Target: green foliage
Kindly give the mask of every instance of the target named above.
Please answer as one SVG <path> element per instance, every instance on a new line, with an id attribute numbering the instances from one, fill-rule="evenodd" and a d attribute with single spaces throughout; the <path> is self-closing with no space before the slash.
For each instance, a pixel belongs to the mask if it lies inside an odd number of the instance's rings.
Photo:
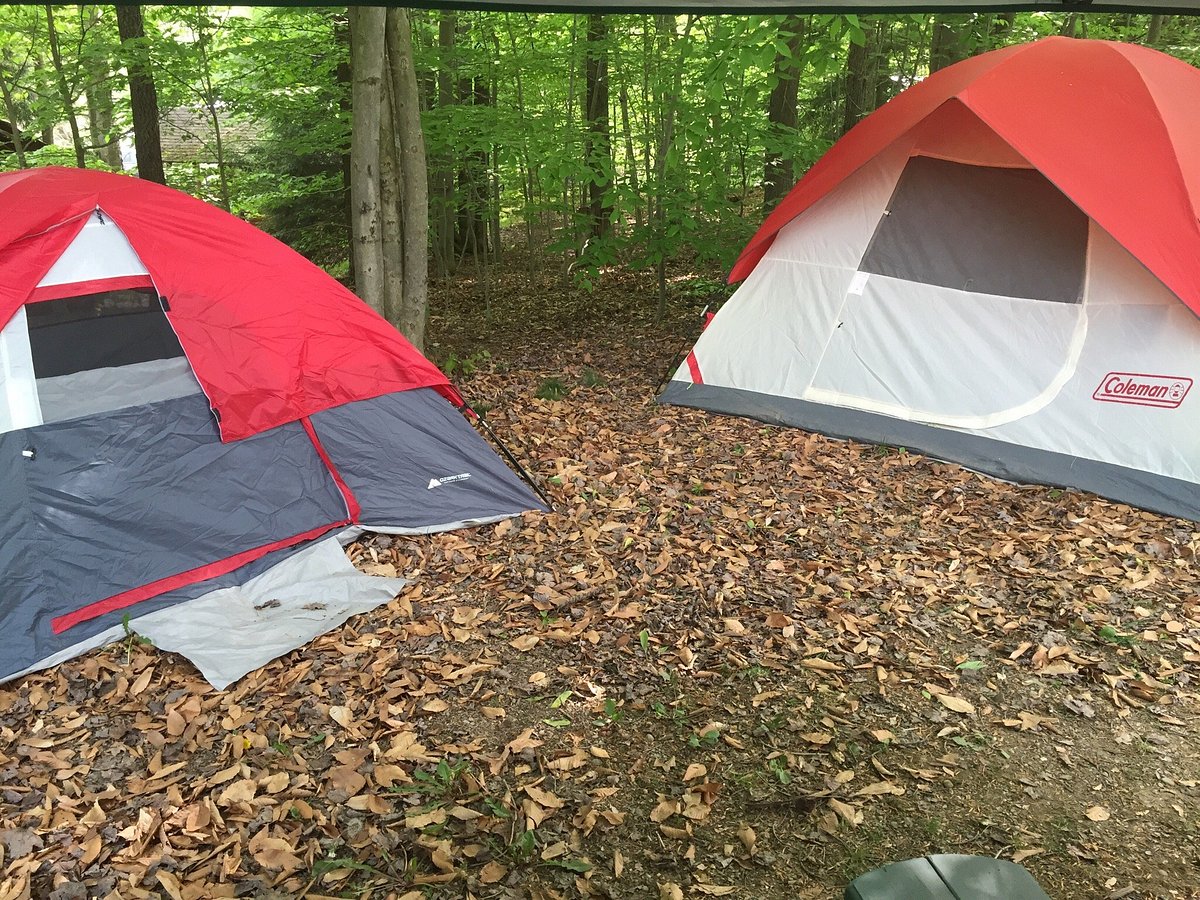
<path id="1" fill-rule="evenodd" d="M 125 664 L 128 665 L 132 661 L 133 650 L 135 646 L 152 646 L 153 642 L 148 638 L 139 634 L 132 629 L 130 622 L 130 614 L 127 613 L 122 616 L 121 622 L 125 637 L 124 641 L 126 654 Z"/>
<path id="2" fill-rule="evenodd" d="M 560 400 L 566 397 L 569 393 L 569 389 L 560 377 L 553 376 L 545 379 L 541 382 L 536 392 L 535 396 L 540 399 L 549 400 Z"/>
<path id="3" fill-rule="evenodd" d="M 489 238 L 560 254 L 574 287 L 592 291 L 616 262 L 651 268 L 683 253 L 727 268 L 762 218 L 763 160 L 770 155 L 793 167 L 797 177 L 824 152 L 845 128 L 850 48 L 861 49 L 868 110 L 926 76 L 933 64 L 1073 29 L 1078 36 L 1145 42 L 1193 63 L 1200 61 L 1197 20 L 1182 16 L 1150 16 L 1069 12 L 771 16 L 682 16 L 629 13 L 607 15 L 603 37 L 589 42 L 585 16 L 415 10 L 411 18 L 431 185 L 448 193 L 431 197 L 435 244 L 440 229 L 452 228 L 449 268 L 494 247 L 472 247 L 462 236 L 464 216 L 488 223 Z M 0 113 L 31 139 L 58 125 L 56 146 L 29 152 L 25 165 L 74 164 L 74 150 L 64 144 L 62 123 L 70 116 L 81 123 L 87 165 L 100 166 L 111 135 L 128 135 L 131 124 L 125 68 L 136 60 L 152 66 L 163 116 L 191 116 L 196 161 L 167 163 L 170 182 L 227 207 L 275 234 L 340 278 L 348 278 L 349 40 L 343 8 L 144 7 L 146 38 L 122 46 L 111 7 L 53 7 L 64 64 L 56 71 L 49 57 L 46 7 L 12 6 L 0 9 L 0 75 L 12 98 Z M 588 127 L 583 74 L 588 54 L 606 56 L 608 68 L 607 152 Z M 796 125 L 769 123 L 766 111 L 771 91 L 791 72 L 798 79 Z M 695 280 L 673 287 L 673 295 L 708 301 L 728 295 L 724 284 Z M 88 110 L 108 96 L 113 110 L 110 135 L 90 134 Z M 591 220 L 587 193 L 599 186 L 608 212 L 600 224 Z M 12 152 L 0 158 L 0 167 L 13 168 L 21 161 Z M 61 79 L 67 90 L 69 111 L 55 87 Z"/>

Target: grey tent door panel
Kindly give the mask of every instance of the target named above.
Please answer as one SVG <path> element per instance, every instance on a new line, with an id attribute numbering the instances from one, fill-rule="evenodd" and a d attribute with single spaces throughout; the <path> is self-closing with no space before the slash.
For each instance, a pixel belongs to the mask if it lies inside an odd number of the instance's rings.
<path id="1" fill-rule="evenodd" d="M 204 397 L 190 396 L 93 417 L 0 434 L 0 462 L 10 474 L 0 488 L 0 671 L 18 671 L 9 663 L 27 655 L 25 644 L 55 643 L 53 621 L 131 591 L 172 579 L 174 585 L 206 567 L 305 533 L 336 526 L 347 519 L 345 500 L 300 422 L 236 442 L 221 443 Z M 69 641 L 72 627 L 62 633 Z"/>
<path id="2" fill-rule="evenodd" d="M 973 293 L 1071 303 L 1079 303 L 1083 292 L 1088 234 L 1088 217 L 1036 170 L 967 165 L 919 155 L 908 162 L 859 267 L 861 271 Z"/>

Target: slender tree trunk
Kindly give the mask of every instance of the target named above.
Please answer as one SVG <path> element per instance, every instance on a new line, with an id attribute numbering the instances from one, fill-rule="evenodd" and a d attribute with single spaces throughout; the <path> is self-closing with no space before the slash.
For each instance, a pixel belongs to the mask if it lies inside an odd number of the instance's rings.
<path id="1" fill-rule="evenodd" d="M 657 268 L 658 294 L 657 314 L 660 319 L 665 318 L 667 303 L 666 280 L 666 234 L 667 230 L 666 201 L 667 181 L 670 170 L 669 160 L 675 139 L 675 127 L 676 109 L 682 92 L 683 56 L 681 52 L 676 61 L 669 88 L 663 99 L 663 110 L 659 146 L 656 158 L 656 185 L 654 205 L 655 235 L 658 252 Z M 669 53 L 673 44 L 688 40 L 696 17 L 689 13 L 682 36 L 676 33 L 675 17 L 668 15 L 659 16 L 659 26 L 666 40 L 664 56 Z"/>
<path id="2" fill-rule="evenodd" d="M 86 92 L 89 120 L 89 133 L 92 146 L 102 161 L 111 168 L 120 170 L 122 166 L 118 139 L 112 128 L 113 118 L 113 102 L 111 86 L 106 80 L 88 88 Z"/>
<path id="3" fill-rule="evenodd" d="M 960 14 L 939 14 L 934 16 L 934 24 L 931 36 L 929 69 L 931 73 L 952 64 L 966 59 L 972 52 L 968 42 L 969 19 Z"/>
<path id="4" fill-rule="evenodd" d="M 335 79 L 340 88 L 339 93 L 339 112 L 343 121 L 352 121 L 352 114 L 351 94 L 353 89 L 350 61 L 350 36 L 348 19 L 339 13 L 334 13 L 332 20 L 333 38 L 341 58 L 335 70 Z M 342 183 L 341 188 L 345 233 L 350 236 L 349 245 L 353 246 L 354 216 L 351 199 L 351 140 L 348 132 L 340 149 Z M 350 252 L 348 260 L 348 277 L 351 284 L 355 283 L 354 253 Z"/>
<path id="5" fill-rule="evenodd" d="M 626 85 L 623 80 L 619 90 L 619 97 L 627 174 L 630 189 L 633 199 L 635 228 L 640 230 L 643 224 L 643 212 L 638 173 L 638 162 L 634 149 L 632 132 L 630 127 L 629 98 Z"/>
<path id="6" fill-rule="evenodd" d="M 400 170 L 400 154 L 395 127 L 396 101 L 393 82 L 386 72 L 382 89 L 384 101 L 381 105 L 378 170 L 380 194 L 380 210 L 379 223 L 383 270 L 383 315 L 399 329 L 399 313 L 404 301 L 404 236 L 402 222 L 403 203 Z M 385 42 L 390 45 L 390 36 L 385 32 Z M 385 51 L 385 58 L 391 55 Z"/>
<path id="7" fill-rule="evenodd" d="M 478 148 L 464 154 L 458 173 L 456 247 L 462 253 L 488 252 L 488 239 L 487 230 L 489 199 L 488 176 L 488 155 L 486 149 Z M 492 98 L 487 79 L 480 74 L 460 82 L 464 99 L 469 96 L 472 106 L 492 106 Z"/>
<path id="8" fill-rule="evenodd" d="M 434 228 L 434 261 L 438 275 L 444 277 L 455 271 L 454 161 L 453 151 L 445 147 L 434 160 L 432 216 Z M 438 42 L 440 63 L 437 74 L 437 106 L 443 110 L 457 103 L 454 53 L 457 40 L 457 13 L 441 11 L 438 22 Z"/>
<path id="9" fill-rule="evenodd" d="M 1162 30 L 1166 16 L 1160 14 L 1150 15 L 1148 30 L 1145 42 L 1147 46 L 1156 47 L 1159 43 L 1161 39 Z"/>
<path id="10" fill-rule="evenodd" d="M 126 54 L 126 66 L 128 74 L 135 141 L 136 160 L 139 178 L 166 185 L 161 146 L 157 95 L 152 73 L 143 48 L 135 43 L 144 40 L 144 24 L 140 6 L 116 6 L 119 35 Z"/>
<path id="11" fill-rule="evenodd" d="M 46 12 L 48 40 L 52 63 L 55 74 L 56 85 L 63 112 L 69 127 L 78 168 L 86 168 L 86 159 L 85 150 L 74 108 L 74 102 L 64 69 L 54 16 L 53 6 L 47 4 L 44 8 Z"/>
<path id="12" fill-rule="evenodd" d="M 603 237 L 609 233 L 612 216 L 612 162 L 609 117 L 609 78 L 608 74 L 607 25 L 604 14 L 589 14 L 585 50 L 585 133 L 584 154 L 591 177 L 587 185 L 587 206 L 589 231 L 592 236 Z"/>
<path id="13" fill-rule="evenodd" d="M 227 211 L 231 211 L 231 197 L 219 111 L 219 97 L 213 80 L 211 63 L 208 51 L 209 36 L 202 23 L 197 28 L 197 45 L 200 51 L 201 71 L 204 104 L 213 128 L 214 146 L 221 193 L 221 207 Z"/>
<path id="14" fill-rule="evenodd" d="M 381 225 L 380 146 L 383 96 L 385 9 L 381 7 L 351 7 L 349 11 L 352 77 L 351 193 L 353 222 L 352 245 L 357 293 L 377 312 L 386 315 L 385 272 Z"/>
<path id="15" fill-rule="evenodd" d="M 874 96 L 874 84 L 870 68 L 871 56 L 870 39 L 868 35 L 862 44 L 851 43 L 846 61 L 843 109 L 843 119 L 841 133 L 845 134 L 866 115 L 873 110 L 870 102 Z"/>
<path id="16" fill-rule="evenodd" d="M 113 120 L 112 72 L 110 62 L 106 59 L 92 67 L 89 84 L 85 91 L 88 112 L 89 138 L 92 148 L 107 166 L 118 170 L 122 168 L 118 137 L 112 128 Z M 88 7 L 88 29 L 100 27 L 102 15 L 101 7 Z"/>
<path id="17" fill-rule="evenodd" d="M 395 319 L 400 329 L 414 346 L 423 351 L 428 309 L 429 180 L 425 143 L 420 121 L 419 94 L 411 36 L 411 24 L 404 8 L 388 8 L 386 29 L 393 107 L 394 147 L 399 147 L 399 166 L 401 211 L 400 223 L 403 236 L 402 259 L 403 270 L 401 302 Z"/>
<path id="18" fill-rule="evenodd" d="M 11 141 L 18 163 L 19 168 L 23 169 L 28 167 L 25 151 L 25 147 L 18 121 L 16 105 L 12 94 L 10 85 L 3 68 L 0 68 L 0 98 L 2 98 L 9 125 Z"/>
<path id="19" fill-rule="evenodd" d="M 1076 37 L 1077 29 L 1079 21 L 1079 15 L 1073 11 L 1065 19 L 1060 31 L 1060 35 L 1068 37 Z"/>
<path id="20" fill-rule="evenodd" d="M 521 68 L 517 67 L 514 71 L 518 121 L 521 135 L 520 165 L 523 199 L 523 215 L 526 238 L 526 249 L 532 264 L 533 244 L 533 223 L 534 213 L 533 206 L 535 190 L 534 171 L 530 156 L 523 83 Z M 511 20 L 510 14 L 504 13 L 504 20 L 509 43 L 515 59 L 520 55 Z"/>
<path id="21" fill-rule="evenodd" d="M 787 53 L 777 52 L 774 65 L 775 84 L 770 95 L 768 107 L 769 136 L 764 165 L 764 213 L 769 213 L 792 187 L 795 181 L 794 153 L 784 149 L 794 145 L 798 120 L 798 91 L 800 70 L 799 53 L 805 34 L 805 21 L 798 16 L 789 16 L 781 28 Z"/>

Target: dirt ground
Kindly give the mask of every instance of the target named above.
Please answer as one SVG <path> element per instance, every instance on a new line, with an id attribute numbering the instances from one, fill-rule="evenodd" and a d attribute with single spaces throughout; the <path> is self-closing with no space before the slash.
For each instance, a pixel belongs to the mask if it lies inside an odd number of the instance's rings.
<path id="1" fill-rule="evenodd" d="M 531 468 L 556 509 L 493 526 L 424 538 L 368 537 L 349 550 L 364 571 L 413 578 L 405 595 L 217 694 L 185 662 L 132 639 L 0 689 L 0 900 L 162 897 L 371 898 L 836 898 L 853 878 L 889 861 L 936 852 L 985 854 L 1022 862 L 1052 898 L 1200 898 L 1200 761 L 1196 679 L 1200 671 L 1200 531 L 1195 526 L 1053 487 L 1007 485 L 898 448 L 863 445 L 652 403 L 654 389 L 714 286 L 707 280 L 676 272 L 669 320 L 655 322 L 652 277 L 608 272 L 591 295 L 521 264 L 482 281 L 464 276 L 438 290 L 430 351 Z"/>

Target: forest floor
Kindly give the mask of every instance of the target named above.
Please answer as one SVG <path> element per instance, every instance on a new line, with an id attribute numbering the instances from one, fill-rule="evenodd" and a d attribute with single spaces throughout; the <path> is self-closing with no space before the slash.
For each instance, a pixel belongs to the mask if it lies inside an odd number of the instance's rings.
<path id="1" fill-rule="evenodd" d="M 412 577 L 410 591 L 218 694 L 185 662 L 132 639 L 0 689 L 0 900 L 236 896 L 272 898 L 835 898 L 854 877 L 890 861 L 937 852 L 985 854 L 1022 862 L 1054 899 L 1200 897 L 1200 588 L 1197 527 L 1066 490 L 1005 484 L 900 449 L 857 444 L 653 403 L 653 389 L 686 335 L 696 330 L 706 282 L 679 274 L 667 322 L 655 322 L 653 276 L 607 272 L 591 295 L 522 268 L 493 274 L 486 288 L 467 276 L 438 288 L 431 351 L 533 470 L 557 509 L 482 528 L 423 538 L 364 538 L 350 553 L 363 570 Z"/>

